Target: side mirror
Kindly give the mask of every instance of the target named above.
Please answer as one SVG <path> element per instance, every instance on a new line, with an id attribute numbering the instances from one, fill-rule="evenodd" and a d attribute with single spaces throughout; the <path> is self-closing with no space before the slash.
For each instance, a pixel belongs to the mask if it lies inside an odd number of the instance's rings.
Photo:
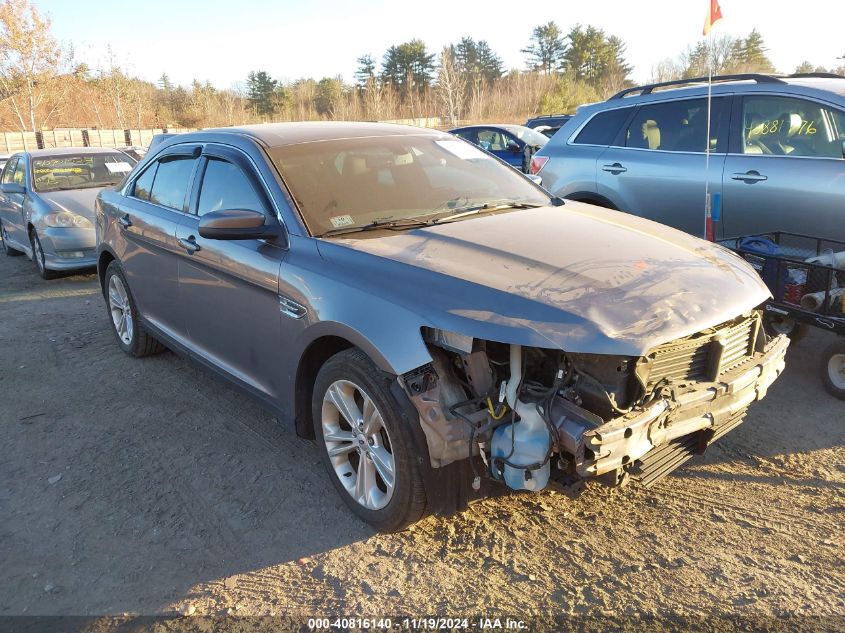
<path id="1" fill-rule="evenodd" d="M 507 147 L 508 150 L 514 153 L 519 153 L 522 151 L 517 143 L 509 143 Z"/>
<path id="2" fill-rule="evenodd" d="M 263 213 L 251 210 L 233 209 L 211 212 L 206 214 L 201 217 L 198 228 L 199 235 L 208 239 L 229 240 L 238 240 L 270 238 L 278 236 L 280 232 L 279 224 L 266 224 L 266 218 Z"/>
<path id="3" fill-rule="evenodd" d="M 0 185 L 0 192 L 7 194 L 23 194 L 26 192 L 25 187 L 19 184 L 15 183 L 5 183 Z"/>

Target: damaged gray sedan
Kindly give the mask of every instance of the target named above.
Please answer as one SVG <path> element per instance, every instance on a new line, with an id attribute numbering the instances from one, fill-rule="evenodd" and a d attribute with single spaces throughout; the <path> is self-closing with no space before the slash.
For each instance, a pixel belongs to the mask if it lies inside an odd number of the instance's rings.
<path id="1" fill-rule="evenodd" d="M 766 336 L 757 308 L 769 295 L 755 270 L 729 251 L 659 224 L 577 202 L 563 202 L 486 153 L 448 134 L 403 126 L 355 123 L 296 123 L 206 131 L 167 139 L 147 156 L 118 190 L 104 190 L 98 198 L 96 223 L 100 280 L 118 344 L 130 355 L 143 356 L 168 347 L 196 361 L 258 399 L 304 436 L 316 439 L 333 485 L 356 515 L 382 531 L 399 530 L 428 513 L 456 513 L 495 481 L 517 490 L 537 491 L 554 484 L 576 494 L 590 479 L 617 486 L 631 479 L 650 485 L 741 423 L 748 406 L 761 397 L 783 369 L 787 338 Z"/>

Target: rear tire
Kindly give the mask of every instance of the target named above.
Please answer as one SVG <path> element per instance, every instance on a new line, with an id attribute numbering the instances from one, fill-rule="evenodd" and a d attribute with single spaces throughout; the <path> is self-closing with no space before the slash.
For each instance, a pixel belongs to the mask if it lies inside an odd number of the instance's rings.
<path id="1" fill-rule="evenodd" d="M 403 422 L 400 408 L 390 391 L 391 379 L 381 372 L 361 350 L 353 348 L 340 352 L 328 360 L 319 371 L 315 383 L 312 401 L 312 413 L 315 436 L 322 460 L 336 489 L 347 505 L 359 518 L 381 532 L 396 532 L 421 519 L 426 510 L 426 497 L 410 430 Z"/>
<path id="2" fill-rule="evenodd" d="M 104 295 L 113 332 L 121 348 L 128 355 L 140 358 L 161 352 L 165 349 L 163 345 L 144 329 L 140 322 L 138 311 L 126 280 L 119 263 L 115 260 L 110 263 L 106 270 L 104 281 Z"/>
<path id="3" fill-rule="evenodd" d="M 39 274 L 43 279 L 48 280 L 54 279 L 59 276 L 57 272 L 46 268 L 45 259 L 42 246 L 36 230 L 33 228 L 30 232 L 30 238 L 32 250 L 32 259 L 35 264 Z"/>
<path id="4" fill-rule="evenodd" d="M 845 400 L 845 340 L 839 340 L 828 346 L 823 352 L 820 367 L 823 382 L 826 389 L 830 394 L 839 399 Z"/>
<path id="5" fill-rule="evenodd" d="M 11 257 L 15 256 L 19 256 L 24 255 L 22 251 L 12 248 L 8 243 L 8 237 L 5 228 L 0 221 L 0 239 L 2 239 L 3 244 L 3 248 L 6 255 Z"/>

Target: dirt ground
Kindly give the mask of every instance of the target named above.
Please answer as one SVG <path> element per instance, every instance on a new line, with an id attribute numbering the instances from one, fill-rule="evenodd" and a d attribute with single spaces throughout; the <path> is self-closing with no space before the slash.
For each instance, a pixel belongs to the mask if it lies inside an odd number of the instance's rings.
<path id="1" fill-rule="evenodd" d="M 592 489 L 575 501 L 551 492 L 484 499 L 456 518 L 430 517 L 400 535 L 377 535 L 348 512 L 319 463 L 315 444 L 297 438 L 290 426 L 170 352 L 139 361 L 123 355 L 113 338 L 94 274 L 41 281 L 28 259 L 0 257 L 0 615 L 163 613 L 347 616 L 424 615 L 541 618 L 587 614 L 622 617 L 662 615 L 695 616 L 725 614 L 747 618 L 834 616 L 835 626 L 845 626 L 845 404 L 825 394 L 817 375 L 818 353 L 831 338 L 818 332 L 789 351 L 786 372 L 762 403 L 754 404 L 744 424 L 707 452 L 652 488 Z"/>

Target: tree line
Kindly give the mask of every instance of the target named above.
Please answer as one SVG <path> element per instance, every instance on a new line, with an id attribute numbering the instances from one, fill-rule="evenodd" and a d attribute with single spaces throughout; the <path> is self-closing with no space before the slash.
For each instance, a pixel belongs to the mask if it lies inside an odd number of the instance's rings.
<path id="1" fill-rule="evenodd" d="M 419 38 L 393 45 L 378 56 L 368 52 L 359 56 L 353 83 L 340 76 L 281 81 L 262 68 L 249 72 L 244 81 L 224 90 L 197 79 L 187 86 L 176 85 L 165 72 L 154 83 L 140 79 L 110 51 L 94 69 L 76 60 L 72 45 L 62 45 L 52 34 L 50 20 L 29 0 L 0 0 L 0 129 L 28 131 L 66 127 L 126 128 L 209 127 L 277 120 L 346 119 L 373 120 L 430 117 L 444 117 L 454 124 L 460 120 L 517 121 L 531 115 L 573 111 L 581 103 L 599 100 L 632 83 L 623 39 L 591 25 L 575 25 L 565 30 L 552 21 L 535 27 L 523 47 L 524 68 L 508 69 L 486 40 L 466 36 L 434 53 Z M 717 37 L 712 48 L 716 72 L 773 71 L 762 36 L 755 29 L 745 38 Z M 673 58 L 662 60 L 652 70 L 653 79 L 662 80 L 706 75 L 708 49 L 702 41 Z M 805 61 L 796 71 L 818 71 L 822 68 Z M 845 74 L 845 68 L 830 69 Z"/>

